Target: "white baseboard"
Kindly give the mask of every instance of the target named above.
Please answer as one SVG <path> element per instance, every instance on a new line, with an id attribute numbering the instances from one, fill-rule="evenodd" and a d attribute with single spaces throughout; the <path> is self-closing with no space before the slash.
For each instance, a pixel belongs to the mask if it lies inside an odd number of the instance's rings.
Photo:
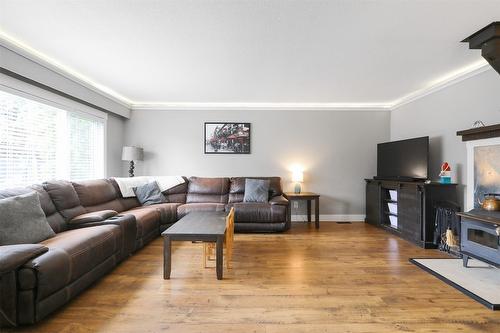
<path id="1" fill-rule="evenodd" d="M 320 221 L 323 222 L 343 222 L 347 221 L 352 222 L 364 222 L 365 218 L 365 215 L 359 214 L 320 214 Z M 307 215 L 292 215 L 291 218 L 292 222 L 303 222 L 307 221 Z M 312 221 L 314 221 L 314 214 L 312 214 Z"/>

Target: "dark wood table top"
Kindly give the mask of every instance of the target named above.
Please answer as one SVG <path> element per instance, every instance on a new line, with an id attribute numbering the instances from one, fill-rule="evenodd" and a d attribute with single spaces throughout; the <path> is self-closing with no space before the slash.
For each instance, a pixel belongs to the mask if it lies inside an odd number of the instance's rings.
<path id="1" fill-rule="evenodd" d="M 215 235 L 217 236 L 224 235 L 226 228 L 226 212 L 192 212 L 183 217 L 177 222 L 162 233 L 161 236 L 172 235 L 202 235 L 211 236 Z"/>
<path id="2" fill-rule="evenodd" d="M 468 212 L 460 212 L 456 214 L 459 216 L 464 217 L 483 222 L 497 225 L 500 224 L 500 212 L 481 210 L 483 209 L 474 209 Z"/>
<path id="3" fill-rule="evenodd" d="M 291 192 L 284 192 L 285 197 L 290 198 L 306 198 L 310 197 L 312 198 L 319 197 L 320 195 L 316 193 L 312 192 L 303 192 L 299 193 Z"/>

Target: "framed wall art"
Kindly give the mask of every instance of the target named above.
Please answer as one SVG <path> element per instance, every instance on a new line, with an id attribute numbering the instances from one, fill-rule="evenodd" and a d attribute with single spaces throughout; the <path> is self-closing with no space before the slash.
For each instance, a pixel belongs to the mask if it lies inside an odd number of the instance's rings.
<path id="1" fill-rule="evenodd" d="M 250 154 L 250 146 L 251 144 L 250 137 L 251 128 L 250 123 L 208 122 L 204 122 L 204 150 L 205 154 Z"/>

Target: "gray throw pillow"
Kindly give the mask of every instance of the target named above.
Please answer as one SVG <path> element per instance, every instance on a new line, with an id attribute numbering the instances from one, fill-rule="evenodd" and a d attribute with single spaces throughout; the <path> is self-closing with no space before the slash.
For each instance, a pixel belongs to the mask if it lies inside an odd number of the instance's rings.
<path id="1" fill-rule="evenodd" d="M 253 179 L 245 179 L 245 189 L 243 202 L 263 202 L 267 203 L 269 199 L 269 188 L 270 182 L 269 180 Z"/>
<path id="2" fill-rule="evenodd" d="M 27 244 L 34 244 L 45 240 L 54 236 L 55 234 L 49 224 L 41 207 L 39 196 L 36 192 L 31 192 L 26 194 L 0 199 L 0 245 Z"/>
<path id="3" fill-rule="evenodd" d="M 140 186 L 132 188 L 136 196 L 141 205 L 145 206 L 162 203 L 166 202 L 166 198 L 161 192 L 159 187 L 156 181 Z"/>

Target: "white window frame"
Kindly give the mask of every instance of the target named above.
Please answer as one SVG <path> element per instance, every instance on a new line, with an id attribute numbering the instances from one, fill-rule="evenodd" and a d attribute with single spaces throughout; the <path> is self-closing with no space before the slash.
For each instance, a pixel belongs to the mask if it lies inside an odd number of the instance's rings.
<path id="1" fill-rule="evenodd" d="M 38 102 L 73 113 L 80 114 L 84 116 L 97 119 L 103 122 L 103 173 L 103 177 L 107 178 L 107 127 L 108 114 L 104 112 L 66 98 L 51 92 L 3 74 L 0 74 L 0 90 L 12 94 Z"/>

